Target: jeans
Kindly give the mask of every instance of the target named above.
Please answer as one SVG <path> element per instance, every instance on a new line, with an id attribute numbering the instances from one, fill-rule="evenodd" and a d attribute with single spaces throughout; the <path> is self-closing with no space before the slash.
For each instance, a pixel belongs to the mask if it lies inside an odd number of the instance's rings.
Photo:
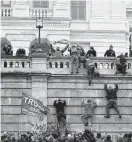
<path id="1" fill-rule="evenodd" d="M 121 116 L 120 112 L 117 105 L 117 101 L 115 99 L 112 99 L 108 100 L 108 102 L 106 108 L 106 113 L 109 118 L 110 116 L 110 109 L 113 108 L 115 109 L 119 116 Z"/>

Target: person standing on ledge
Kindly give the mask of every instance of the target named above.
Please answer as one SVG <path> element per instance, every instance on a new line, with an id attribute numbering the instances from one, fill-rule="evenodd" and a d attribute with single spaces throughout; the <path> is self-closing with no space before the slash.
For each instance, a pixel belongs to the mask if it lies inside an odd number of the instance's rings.
<path id="1" fill-rule="evenodd" d="M 81 105 L 83 108 L 84 106 L 84 111 L 85 111 L 81 118 L 82 122 L 83 120 L 84 126 L 88 126 L 90 128 L 91 127 L 91 123 L 94 110 L 95 107 L 97 107 L 97 104 L 95 102 L 91 100 L 87 100 L 87 103 L 84 103 L 84 99 L 83 98 Z"/>
<path id="2" fill-rule="evenodd" d="M 73 74 L 74 66 L 76 70 L 76 74 L 78 74 L 79 64 L 80 66 L 79 58 L 80 60 L 80 54 L 78 48 L 78 46 L 73 46 L 69 49 L 67 50 L 70 52 L 71 60 L 71 74 Z"/>
<path id="3" fill-rule="evenodd" d="M 62 57 L 64 52 L 68 49 L 69 45 L 67 40 L 63 41 L 59 41 L 54 43 L 54 44 L 58 43 L 62 44 L 66 44 L 66 47 L 64 49 L 60 50 L 60 47 L 57 47 L 56 50 L 54 48 L 52 44 L 51 45 L 50 54 L 57 57 Z"/>
<path id="4" fill-rule="evenodd" d="M 121 117 L 121 115 L 117 105 L 117 94 L 116 94 L 118 90 L 118 86 L 119 85 L 115 84 L 116 87 L 113 89 L 110 85 L 108 89 L 107 87 L 107 84 L 105 84 L 104 87 L 104 89 L 107 93 L 106 98 L 108 101 L 106 108 L 106 113 L 107 115 L 103 117 L 108 118 L 110 118 L 110 108 L 114 108 L 118 114 L 119 116 L 120 119 Z"/>
<path id="5" fill-rule="evenodd" d="M 89 49 L 86 55 L 86 57 L 96 57 L 96 52 L 93 46 L 92 47 L 91 45 L 90 50 Z"/>
<path id="6" fill-rule="evenodd" d="M 115 57 L 116 55 L 115 56 L 115 51 L 113 50 L 113 46 L 111 44 L 109 50 L 106 51 L 104 55 L 105 58 L 106 56 L 109 57 Z"/>

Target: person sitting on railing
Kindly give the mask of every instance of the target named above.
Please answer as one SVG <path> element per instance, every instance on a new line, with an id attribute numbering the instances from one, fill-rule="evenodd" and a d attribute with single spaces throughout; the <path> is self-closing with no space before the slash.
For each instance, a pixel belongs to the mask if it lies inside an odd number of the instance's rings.
<path id="1" fill-rule="evenodd" d="M 87 58 L 85 61 L 85 66 L 87 70 L 87 73 L 89 81 L 89 86 L 91 84 L 91 80 L 93 76 L 95 77 L 99 77 L 99 73 L 97 72 L 95 72 L 95 70 L 96 64 L 94 63 L 93 62 L 90 58 Z"/>
<path id="2" fill-rule="evenodd" d="M 51 45 L 50 53 L 48 54 L 53 55 L 57 57 L 62 57 L 64 52 L 68 49 L 69 45 L 67 40 L 66 42 L 64 41 L 58 41 L 57 43 L 66 44 L 66 47 L 64 49 L 60 50 L 60 47 L 57 47 L 56 50 L 54 48 L 52 44 Z M 56 43 L 56 42 L 54 43 L 55 45 Z"/>
<path id="3" fill-rule="evenodd" d="M 11 55 L 12 56 L 13 55 L 13 51 L 11 46 L 9 45 L 5 45 L 3 48 L 3 49 L 5 53 L 5 55 Z"/>
<path id="4" fill-rule="evenodd" d="M 86 55 L 86 57 L 96 57 L 96 52 L 93 46 L 92 47 L 91 45 L 90 50 L 89 49 Z"/>
<path id="5" fill-rule="evenodd" d="M 26 53 L 25 51 L 26 50 L 21 47 L 17 50 L 16 55 L 16 56 L 23 57 L 24 57 Z"/>
<path id="6" fill-rule="evenodd" d="M 105 58 L 106 56 L 109 57 L 115 57 L 116 55 L 115 56 L 115 51 L 113 50 L 113 46 L 111 44 L 109 50 L 106 51 L 104 55 Z"/>
<path id="7" fill-rule="evenodd" d="M 119 55 L 116 61 L 116 67 L 117 69 L 116 74 L 121 73 L 121 74 L 125 74 L 126 73 L 126 69 L 127 65 L 126 64 L 126 60 L 125 55 L 124 57 L 122 53 L 120 56 Z"/>

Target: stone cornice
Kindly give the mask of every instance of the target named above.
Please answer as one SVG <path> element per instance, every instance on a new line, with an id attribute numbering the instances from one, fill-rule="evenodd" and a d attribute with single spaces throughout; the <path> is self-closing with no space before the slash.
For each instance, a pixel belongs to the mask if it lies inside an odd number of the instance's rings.
<path id="1" fill-rule="evenodd" d="M 36 28 L 36 23 L 35 18 L 14 18 L 12 19 L 2 19 L 1 22 L 2 29 L 14 29 L 12 28 L 19 29 L 26 28 L 30 29 L 30 28 L 32 29 L 33 27 Z M 69 29 L 70 27 L 70 19 L 68 18 L 44 18 L 44 22 L 43 23 L 44 29 Z"/>

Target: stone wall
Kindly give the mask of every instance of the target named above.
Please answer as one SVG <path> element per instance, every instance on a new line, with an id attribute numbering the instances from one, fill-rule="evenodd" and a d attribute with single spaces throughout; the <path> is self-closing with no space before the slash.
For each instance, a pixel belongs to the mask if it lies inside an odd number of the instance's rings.
<path id="1" fill-rule="evenodd" d="M 113 134 L 118 133 L 123 133 L 132 131 L 132 103 L 131 105 L 132 97 L 132 75 L 131 77 L 132 69 L 132 62 L 131 58 L 127 58 L 127 72 L 128 72 L 125 76 L 121 75 L 115 76 L 115 64 L 113 64 L 115 60 L 114 58 L 91 58 L 97 65 L 97 71 L 101 72 L 100 78 L 92 80 L 91 86 L 88 85 L 88 81 L 86 77 L 86 69 L 81 66 L 78 75 L 71 75 L 70 72 L 70 61 L 69 57 L 58 58 L 54 57 L 50 58 L 34 56 L 31 60 L 27 59 L 18 59 L 12 58 L 2 59 L 2 65 L 1 88 L 1 113 L 2 131 L 9 131 L 18 132 L 19 130 L 23 131 L 27 131 L 32 129 L 32 125 L 34 121 L 33 117 L 21 115 L 21 123 L 20 121 L 21 103 L 22 91 L 40 100 L 47 106 L 50 108 L 50 115 L 48 115 L 47 123 L 51 123 L 55 122 L 56 116 L 55 108 L 53 106 L 53 101 L 59 97 L 65 99 L 67 104 L 66 110 L 67 118 L 67 122 L 70 124 L 73 131 L 78 130 L 83 130 L 84 128 L 80 118 L 83 113 L 83 108 L 80 107 L 82 98 L 86 101 L 89 98 L 95 100 L 99 106 L 95 110 L 93 118 L 93 122 L 92 129 L 99 132 L 106 133 L 105 132 Z M 112 84 L 117 82 L 119 86 L 118 94 L 118 102 L 119 108 L 122 114 L 122 119 L 119 119 L 118 116 L 114 110 L 110 110 L 112 115 L 110 119 L 105 119 L 104 116 L 106 114 L 105 109 L 107 102 L 105 96 L 104 83 Z M 23 67 L 21 66 L 21 62 L 24 62 L 25 66 Z M 55 67 L 55 62 L 59 63 L 58 64 L 58 68 Z M 3 62 L 7 62 L 7 66 L 5 67 Z M 52 68 L 50 68 L 49 63 L 52 63 Z M 13 66 L 10 66 L 10 62 L 13 62 Z M 63 66 L 59 66 L 61 62 L 63 62 Z M 30 66 L 26 66 L 28 62 Z M 68 67 L 66 63 L 69 63 Z"/>
<path id="2" fill-rule="evenodd" d="M 48 106 L 50 107 L 52 115 L 51 114 L 48 118 L 48 122 L 51 123 L 56 120 L 55 109 L 53 106 L 53 103 L 55 99 L 59 97 L 65 99 L 67 103 L 66 111 L 67 117 L 67 121 L 71 126 L 71 128 L 74 132 L 77 128 L 77 130 L 83 130 L 84 128 L 80 118 L 82 116 L 83 112 L 83 108 L 81 108 L 81 102 L 83 98 L 85 101 L 90 98 L 91 99 L 97 102 L 98 106 L 95 110 L 93 118 L 92 130 L 97 132 L 108 133 L 114 133 L 112 134 L 119 133 L 128 132 L 132 131 L 132 114 L 131 116 L 132 107 L 131 103 L 132 99 L 132 85 L 131 77 L 129 78 L 121 77 L 107 76 L 100 78 L 97 80 L 93 80 L 93 82 L 91 86 L 88 85 L 88 82 L 85 77 L 71 76 L 68 78 L 65 76 L 55 76 L 53 75 L 48 81 Z M 117 83 L 119 84 L 119 90 L 117 94 L 118 98 L 118 104 L 122 115 L 122 119 L 119 119 L 118 116 L 114 110 L 110 110 L 112 115 L 110 119 L 103 118 L 106 113 L 105 111 L 105 107 L 107 103 L 105 96 L 106 94 L 104 90 L 104 83 L 110 83 L 108 84 Z"/>

